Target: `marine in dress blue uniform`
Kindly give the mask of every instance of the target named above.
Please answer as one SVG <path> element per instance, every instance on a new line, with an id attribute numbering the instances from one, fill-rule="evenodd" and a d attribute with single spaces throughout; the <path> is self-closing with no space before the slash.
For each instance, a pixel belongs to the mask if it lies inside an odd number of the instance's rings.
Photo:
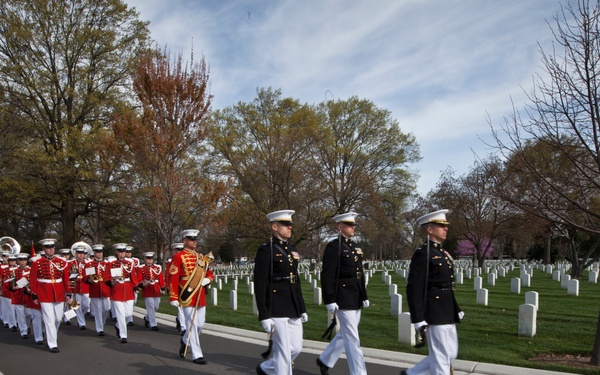
<path id="1" fill-rule="evenodd" d="M 302 293 L 298 271 L 299 253 L 289 241 L 291 234 L 293 210 L 281 210 L 266 214 L 270 222 L 273 236 L 268 242 L 261 245 L 258 250 L 255 261 L 254 279 L 256 302 L 259 315 L 259 319 L 264 330 L 271 335 L 273 346 L 271 358 L 258 365 L 256 369 L 258 375 L 292 375 L 292 362 L 300 353 L 302 349 L 303 330 L 302 323 L 308 321 L 308 317 Z"/>
<path id="2" fill-rule="evenodd" d="M 321 281 L 323 293 L 323 299 L 329 312 L 334 313 L 339 323 L 340 330 L 316 361 L 322 375 L 328 374 L 329 368 L 333 367 L 344 350 L 351 375 L 367 375 L 366 367 L 360 343 L 358 328 L 361 316 L 361 308 L 369 306 L 363 268 L 363 252 L 350 237 L 354 237 L 355 219 L 358 214 L 354 212 L 348 212 L 334 217 L 339 235 L 327 245 L 323 257 L 323 268 L 321 274 Z"/>
<path id="3" fill-rule="evenodd" d="M 412 322 L 416 331 L 426 329 L 427 335 L 428 355 L 411 369 L 401 371 L 401 375 L 448 375 L 452 373 L 451 363 L 458 355 L 458 341 L 456 325 L 464 314 L 457 304 L 454 293 L 454 274 L 452 257 L 442 247 L 442 242 L 446 239 L 449 223 L 446 219 L 447 210 L 440 210 L 425 215 L 416 220 L 427 235 L 427 241 L 415 251 L 412 257 L 407 282 L 407 298 Z"/>

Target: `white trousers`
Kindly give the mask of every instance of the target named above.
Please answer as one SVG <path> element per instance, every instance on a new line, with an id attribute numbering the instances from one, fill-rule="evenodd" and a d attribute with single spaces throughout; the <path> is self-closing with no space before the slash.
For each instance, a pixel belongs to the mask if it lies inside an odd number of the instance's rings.
<path id="1" fill-rule="evenodd" d="M 366 375 L 367 371 L 360 343 L 358 328 L 361 316 L 361 309 L 357 310 L 340 310 L 336 311 L 336 316 L 340 329 L 332 340 L 320 356 L 321 361 L 328 367 L 333 368 L 343 351 L 345 351 L 349 368 L 350 375 Z"/>
<path id="2" fill-rule="evenodd" d="M 64 302 L 40 302 L 43 320 L 46 334 L 46 338 L 47 342 L 49 348 L 53 348 L 57 347 L 57 339 L 58 329 L 60 325 L 63 318 L 64 312 Z"/>
<path id="3" fill-rule="evenodd" d="M 31 318 L 31 323 L 32 329 L 34 336 L 35 342 L 39 342 L 43 341 L 43 326 L 42 311 L 38 309 L 26 308 L 26 312 Z"/>
<path id="4" fill-rule="evenodd" d="M 183 311 L 183 307 L 179 306 L 178 307 L 178 315 L 177 317 L 180 323 L 180 326 L 182 331 L 186 331 L 187 329 L 184 312 Z"/>
<path id="5" fill-rule="evenodd" d="M 412 368 L 406 371 L 408 375 L 449 375 L 452 361 L 457 358 L 458 350 L 458 337 L 455 323 L 445 325 L 430 325 L 427 330 L 428 355 Z"/>
<path id="6" fill-rule="evenodd" d="M 132 299 L 127 301 L 112 301 L 112 305 L 114 306 L 117 320 L 116 326 L 119 330 L 120 338 L 127 338 L 127 318 L 132 317 L 134 301 Z"/>
<path id="7" fill-rule="evenodd" d="M 27 317 L 26 310 L 24 305 L 13 305 L 14 310 L 15 310 L 17 325 L 18 325 L 21 336 L 26 335 L 28 330 Z"/>
<path id="8" fill-rule="evenodd" d="M 134 293 L 134 300 L 133 302 L 134 306 L 137 305 L 138 296 L 138 292 L 136 290 Z M 127 316 L 127 323 L 133 322 L 133 318 L 132 314 Z"/>
<path id="9" fill-rule="evenodd" d="M 203 354 L 200 343 L 200 337 L 205 321 L 206 307 L 198 307 L 190 306 L 188 307 L 183 307 L 184 321 L 187 328 L 186 332 L 182 339 L 184 343 L 188 342 L 188 335 L 189 337 L 189 344 L 188 348 L 191 349 L 192 359 L 203 357 Z M 194 317 L 194 310 L 196 310 L 196 313 Z"/>
<path id="10" fill-rule="evenodd" d="M 12 327 L 16 327 L 17 323 L 16 320 L 16 316 L 15 312 L 14 305 L 12 305 L 11 299 L 6 297 L 1 297 L 0 302 L 1 300 L 3 313 L 2 312 L 3 318 L 3 322 L 12 328 Z"/>
<path id="11" fill-rule="evenodd" d="M 110 301 L 108 297 L 101 297 L 99 298 L 90 298 L 90 309 L 91 313 L 94 317 L 96 332 L 103 332 L 105 323 L 110 309 Z"/>
<path id="12" fill-rule="evenodd" d="M 77 323 L 79 327 L 84 326 L 86 325 L 85 316 L 86 313 L 90 311 L 90 301 L 89 294 L 75 294 L 75 296 L 76 300 L 80 303 L 80 307 L 79 308 L 75 310 L 77 319 Z"/>
<path id="13" fill-rule="evenodd" d="M 292 375 L 292 363 L 302 350 L 303 330 L 302 324 L 300 318 L 271 318 L 274 322 L 274 330 L 272 336 L 273 343 L 272 352 L 272 357 L 260 364 L 263 371 L 270 375 Z"/>
<path id="14" fill-rule="evenodd" d="M 160 297 L 148 297 L 144 299 L 147 313 L 146 317 L 149 321 L 150 327 L 154 327 L 157 326 L 156 317 L 156 313 L 158 310 L 160 302 Z"/>

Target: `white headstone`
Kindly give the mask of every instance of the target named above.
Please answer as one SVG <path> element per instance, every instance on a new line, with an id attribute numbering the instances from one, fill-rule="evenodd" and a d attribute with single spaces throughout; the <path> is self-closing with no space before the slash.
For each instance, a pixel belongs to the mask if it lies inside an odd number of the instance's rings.
<path id="1" fill-rule="evenodd" d="M 230 293 L 230 309 L 233 310 L 237 310 L 237 291 L 235 290 L 231 290 Z"/>
<path id="2" fill-rule="evenodd" d="M 567 274 L 563 275 L 562 274 L 561 281 L 561 288 L 565 289 L 569 288 L 568 287 L 569 282 L 571 279 L 570 275 L 565 275 Z"/>
<path id="3" fill-rule="evenodd" d="M 478 290 L 482 288 L 482 278 L 480 276 L 476 276 L 475 278 L 474 276 L 474 285 L 473 289 L 476 290 Z"/>
<path id="4" fill-rule="evenodd" d="M 598 271 L 590 271 L 588 279 L 590 283 L 596 284 L 598 281 Z"/>
<path id="5" fill-rule="evenodd" d="M 399 294 L 393 294 L 391 297 L 391 316 L 395 316 L 402 313 L 402 296 Z"/>
<path id="6" fill-rule="evenodd" d="M 392 283 L 392 276 L 390 275 L 386 275 L 385 281 L 385 285 L 388 286 L 390 286 Z"/>
<path id="7" fill-rule="evenodd" d="M 314 297 L 314 304 L 319 305 L 323 304 L 322 303 L 322 289 L 319 287 L 317 287 L 313 289 Z"/>
<path id="8" fill-rule="evenodd" d="M 535 306 L 536 310 L 536 312 L 539 308 L 539 293 L 534 291 L 529 291 L 525 293 L 525 304 L 527 304 Z"/>
<path id="9" fill-rule="evenodd" d="M 488 304 L 488 290 L 483 288 L 482 289 L 478 289 L 477 292 L 476 302 L 477 304 L 487 306 Z"/>
<path id="10" fill-rule="evenodd" d="M 248 286 L 248 290 L 250 295 L 254 295 L 254 282 L 250 282 Z"/>
<path id="11" fill-rule="evenodd" d="M 406 312 L 407 313 L 400 313 L 398 316 L 398 342 L 404 344 L 412 346 L 416 345 L 415 332 L 414 327 L 411 321 L 410 313 Z"/>
<path id="12" fill-rule="evenodd" d="M 516 277 L 511 279 L 511 292 L 514 293 L 520 294 L 521 288 L 521 279 Z"/>
<path id="13" fill-rule="evenodd" d="M 534 337 L 536 335 L 537 317 L 537 311 L 534 305 L 527 304 L 519 305 L 519 311 L 518 336 Z"/>
<path id="14" fill-rule="evenodd" d="M 573 279 L 568 282 L 568 287 L 567 289 L 568 293 L 566 294 L 573 296 L 579 296 L 579 280 L 575 279 Z"/>
<path id="15" fill-rule="evenodd" d="M 496 277 L 495 273 L 488 273 L 487 284 L 490 286 L 495 286 Z"/>
<path id="16" fill-rule="evenodd" d="M 387 288 L 389 288 L 388 292 L 389 296 L 394 296 L 392 295 L 397 294 L 397 286 L 396 284 L 392 284 Z"/>
<path id="17" fill-rule="evenodd" d="M 462 272 L 458 272 L 455 277 L 456 283 L 456 284 L 461 285 L 464 283 L 464 277 Z"/>
<path id="18" fill-rule="evenodd" d="M 254 315 L 258 316 L 259 314 L 256 302 L 256 296 L 253 296 L 252 300 L 253 302 L 252 311 L 253 315 Z"/>
<path id="19" fill-rule="evenodd" d="M 216 306 L 218 302 L 218 290 L 214 288 L 211 288 L 211 303 Z"/>
<path id="20" fill-rule="evenodd" d="M 531 276 L 527 273 L 526 273 L 521 276 L 522 287 L 531 287 Z"/>
<path id="21" fill-rule="evenodd" d="M 553 280 L 554 281 L 561 281 L 561 277 L 562 273 L 561 270 L 554 270 L 552 274 Z"/>

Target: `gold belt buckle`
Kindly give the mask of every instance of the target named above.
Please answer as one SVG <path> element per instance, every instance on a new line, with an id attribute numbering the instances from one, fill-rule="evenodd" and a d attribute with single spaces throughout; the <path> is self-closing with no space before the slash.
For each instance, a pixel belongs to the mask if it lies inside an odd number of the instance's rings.
<path id="1" fill-rule="evenodd" d="M 290 284 L 295 284 L 296 282 L 296 277 L 298 276 L 294 275 L 290 275 Z"/>

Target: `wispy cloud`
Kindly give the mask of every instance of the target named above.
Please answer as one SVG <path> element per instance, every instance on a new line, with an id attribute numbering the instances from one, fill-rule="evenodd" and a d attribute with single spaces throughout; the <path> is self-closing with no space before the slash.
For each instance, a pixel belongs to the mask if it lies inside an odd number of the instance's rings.
<path id="1" fill-rule="evenodd" d="M 552 37 L 547 24 L 559 11 L 560 3 L 543 0 L 518 1 L 474 0 L 389 0 L 385 1 L 339 0 L 272 1 L 268 0 L 192 1 L 131 0 L 126 2 L 140 10 L 142 19 L 150 20 L 152 34 L 159 46 L 168 45 L 171 50 L 188 56 L 192 43 L 196 55 L 203 54 L 210 65 L 214 107 L 221 108 L 254 99 L 257 87 L 281 88 L 285 96 L 293 97 L 303 102 L 314 103 L 333 98 L 345 99 L 353 95 L 371 100 L 381 107 L 389 110 L 398 121 L 403 131 L 413 133 L 421 146 L 423 161 L 415 166 L 422 173 L 418 191 L 425 193 L 436 185 L 440 172 L 450 165 L 462 175 L 474 161 L 472 150 L 484 155 L 488 152 L 479 138 L 490 138 L 486 114 L 498 122 L 512 110 L 511 96 L 519 107 L 524 103 L 522 88 L 529 88 L 532 74 L 539 71 L 538 42 L 547 47 Z"/>

